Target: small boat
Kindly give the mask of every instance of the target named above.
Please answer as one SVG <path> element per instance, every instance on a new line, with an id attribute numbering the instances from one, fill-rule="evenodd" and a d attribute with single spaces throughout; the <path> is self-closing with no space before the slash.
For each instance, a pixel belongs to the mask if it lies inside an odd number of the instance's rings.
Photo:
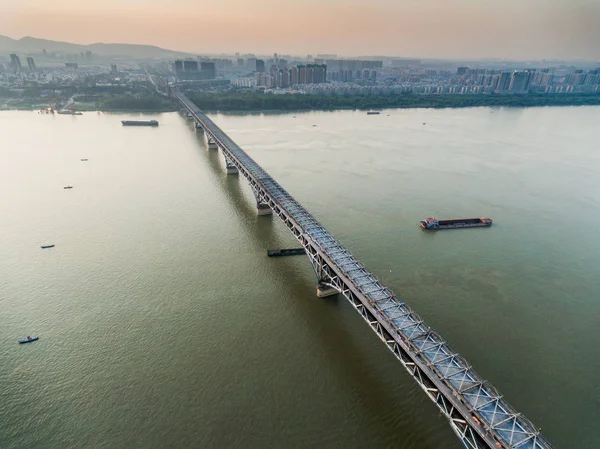
<path id="1" fill-rule="evenodd" d="M 55 246 L 54 244 L 50 244 L 48 245 L 42 245 L 41 248 L 44 249 L 51 248 Z"/>
<path id="2" fill-rule="evenodd" d="M 88 159 L 86 158 L 84 158 L 79 160 L 83 161 L 88 161 Z"/>
<path id="3" fill-rule="evenodd" d="M 422 125 L 426 125 L 426 122 L 423 122 Z"/>
<path id="4" fill-rule="evenodd" d="M 438 220 L 434 218 L 427 218 L 421 221 L 420 225 L 423 229 L 430 230 L 457 229 L 479 227 L 488 227 L 492 225 L 493 221 L 491 218 L 483 217 L 479 218 L 456 219 L 446 220 Z"/>
<path id="5" fill-rule="evenodd" d="M 27 343 L 31 342 L 36 341 L 40 338 L 36 336 L 30 337 L 32 336 L 27 336 L 27 337 L 23 339 L 19 339 L 18 342 L 21 344 Z"/>
<path id="6" fill-rule="evenodd" d="M 71 189 L 74 187 L 72 186 L 68 185 L 70 186 L 64 186 L 64 189 Z"/>
<path id="7" fill-rule="evenodd" d="M 369 111 L 368 110 L 367 115 L 376 115 L 380 114 L 380 111 Z"/>

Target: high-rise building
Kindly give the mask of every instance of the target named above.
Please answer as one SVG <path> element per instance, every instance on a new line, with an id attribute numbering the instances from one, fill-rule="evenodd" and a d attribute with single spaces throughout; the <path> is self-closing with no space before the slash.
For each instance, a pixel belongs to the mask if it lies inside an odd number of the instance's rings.
<path id="1" fill-rule="evenodd" d="M 497 91 L 508 91 L 511 83 L 512 75 L 510 72 L 502 72 L 498 81 Z"/>
<path id="2" fill-rule="evenodd" d="M 11 64 L 13 70 L 21 72 L 22 70 L 20 59 L 17 54 L 10 54 Z"/>
<path id="3" fill-rule="evenodd" d="M 323 83 L 325 83 L 326 77 L 326 72 L 327 66 L 322 64 L 312 64 L 308 66 L 312 68 L 312 83 L 318 84 Z"/>
<path id="4" fill-rule="evenodd" d="M 280 69 L 280 71 L 282 74 L 281 86 L 279 87 L 285 88 L 290 86 L 290 74 L 288 68 L 286 67 L 287 68 Z"/>
<path id="5" fill-rule="evenodd" d="M 301 66 L 297 66 L 298 72 L 298 84 L 306 84 L 306 66 L 304 65 L 299 65 Z"/>
<path id="6" fill-rule="evenodd" d="M 515 93 L 524 93 L 528 91 L 529 85 L 534 75 L 534 71 L 515 71 L 512 75 L 509 87 L 509 91 Z"/>
<path id="7" fill-rule="evenodd" d="M 293 86 L 294 85 L 298 84 L 298 75 L 299 71 L 297 66 L 293 66 L 291 70 L 290 82 Z"/>
<path id="8" fill-rule="evenodd" d="M 184 71 L 183 70 L 183 61 L 180 60 L 176 60 L 174 64 L 174 70 L 176 73 Z"/>
<path id="9" fill-rule="evenodd" d="M 265 71 L 265 61 L 261 59 L 256 59 L 256 71 L 262 73 L 266 72 Z"/>
<path id="10" fill-rule="evenodd" d="M 470 67 L 458 67 L 457 70 L 457 75 L 460 76 L 465 74 L 469 68 Z"/>
<path id="11" fill-rule="evenodd" d="M 183 71 L 188 72 L 197 72 L 198 70 L 198 61 L 194 60 L 184 60 L 183 63 Z"/>
<path id="12" fill-rule="evenodd" d="M 28 66 L 30 72 L 35 72 L 36 70 L 35 62 L 34 61 L 33 57 L 28 57 L 26 58 Z"/>
<path id="13" fill-rule="evenodd" d="M 111 64 L 111 73 L 114 77 L 115 76 L 118 74 L 117 65 L 115 64 Z"/>
<path id="14" fill-rule="evenodd" d="M 242 58 L 237 58 L 237 66 L 239 67 L 243 67 L 244 65 L 244 59 Z"/>
<path id="15" fill-rule="evenodd" d="M 216 77 L 216 70 L 215 63 L 213 62 L 201 62 L 201 71 L 203 74 L 203 79 L 215 79 Z"/>

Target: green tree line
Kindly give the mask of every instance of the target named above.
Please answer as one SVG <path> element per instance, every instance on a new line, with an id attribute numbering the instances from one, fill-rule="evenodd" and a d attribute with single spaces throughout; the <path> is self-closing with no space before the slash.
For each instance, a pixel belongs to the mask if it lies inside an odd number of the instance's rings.
<path id="1" fill-rule="evenodd" d="M 136 97 L 125 95 L 120 95 L 105 99 L 100 103 L 99 107 L 101 110 L 112 111 L 172 111 L 177 109 L 177 106 L 171 101 L 155 95 L 150 96 Z"/>
<path id="2" fill-rule="evenodd" d="M 389 108 L 449 108 L 491 106 L 511 106 L 515 107 L 544 106 L 600 105 L 600 94 L 536 94 L 514 95 L 427 95 L 405 94 L 386 96 L 333 96 L 311 95 L 278 95 L 259 93 L 189 93 L 189 98 L 203 110 L 212 111 L 257 111 L 280 110 L 299 110 L 356 109 Z"/>

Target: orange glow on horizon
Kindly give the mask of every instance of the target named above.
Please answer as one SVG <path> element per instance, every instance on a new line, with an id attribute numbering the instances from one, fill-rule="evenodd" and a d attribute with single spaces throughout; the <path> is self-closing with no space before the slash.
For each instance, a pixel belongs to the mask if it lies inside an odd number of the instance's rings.
<path id="1" fill-rule="evenodd" d="M 503 3 L 481 0 L 476 3 L 466 0 L 426 1 L 407 0 L 403 1 L 373 0 L 368 4 L 354 0 L 298 0 L 293 2 L 258 0 L 254 3 L 241 0 L 205 0 L 201 3 L 190 0 L 106 0 L 101 3 L 70 0 L 56 0 L 50 3 L 39 0 L 0 0 L 0 33 L 15 38 L 27 36 L 77 43 L 114 42 L 156 45 L 165 48 L 196 53 L 245 52 L 268 54 L 275 52 L 298 54 L 335 53 L 341 55 L 382 55 L 433 58 L 509 58 L 526 59 L 579 58 L 600 61 L 600 5 L 594 5 L 578 0 L 560 3 L 550 0 L 534 0 L 528 5 L 512 0 Z"/>

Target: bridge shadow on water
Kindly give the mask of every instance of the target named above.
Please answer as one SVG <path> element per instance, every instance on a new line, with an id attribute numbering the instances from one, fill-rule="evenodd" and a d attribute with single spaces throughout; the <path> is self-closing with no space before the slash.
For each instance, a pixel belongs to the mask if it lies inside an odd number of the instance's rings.
<path id="1" fill-rule="evenodd" d="M 303 300 L 294 302 L 294 306 L 300 309 L 301 314 L 310 318 L 305 323 L 312 325 L 310 331 L 325 350 L 330 365 L 337 378 L 343 379 L 344 387 L 362 408 L 361 412 L 377 430 L 362 433 L 366 439 L 378 435 L 378 442 L 370 441 L 376 447 L 378 443 L 386 447 L 442 447 L 460 447 L 455 436 L 454 442 L 441 439 L 439 428 L 448 425 L 433 422 L 433 416 L 442 416 L 435 406 L 427 399 L 393 356 L 379 341 L 348 302 L 340 295 L 323 299 L 317 299 L 315 289 L 316 279 L 297 269 L 296 262 L 284 257 L 272 261 L 277 264 L 277 270 L 273 270 L 272 275 L 278 278 L 291 297 L 301 296 Z M 275 216 L 257 216 L 254 200 L 250 201 L 241 184 L 246 181 L 242 175 L 226 175 L 225 162 L 221 150 L 208 150 L 203 134 L 198 134 L 199 148 L 209 164 L 210 170 L 228 202 L 236 209 L 235 215 L 242 225 L 247 237 L 263 245 L 265 256 L 268 245 L 279 247 L 290 243 L 276 235 L 274 220 L 280 220 Z M 415 415 L 431 414 L 431 422 L 426 422 Z M 388 355 L 389 359 L 384 359 L 381 353 L 374 352 L 380 349 Z M 357 442 L 357 447 L 363 447 L 368 441 Z M 448 438 L 453 438 L 452 431 L 448 428 Z M 415 414 L 413 407 L 417 407 L 420 412 Z M 371 338 L 372 342 L 365 342 L 364 338 Z M 437 431 L 431 432 L 431 427 L 435 427 Z M 356 331 L 362 325 L 362 331 Z"/>

